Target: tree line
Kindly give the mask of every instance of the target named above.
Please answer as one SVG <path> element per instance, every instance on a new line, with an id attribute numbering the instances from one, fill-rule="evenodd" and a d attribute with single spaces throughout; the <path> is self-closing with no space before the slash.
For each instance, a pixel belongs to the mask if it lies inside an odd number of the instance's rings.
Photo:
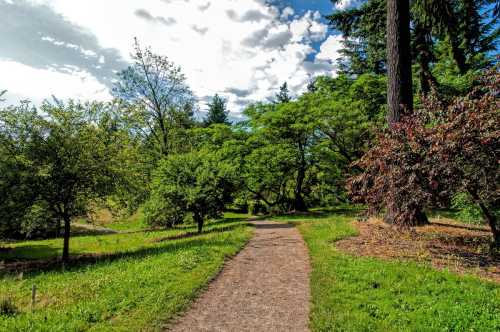
<path id="1" fill-rule="evenodd" d="M 64 239 L 63 260 L 68 261 L 71 220 L 104 206 L 118 215 L 130 214 L 142 208 L 149 225 L 168 227 L 191 221 L 196 223 L 201 233 L 205 220 L 218 217 L 227 209 L 256 213 L 304 212 L 311 208 L 353 202 L 366 203 L 372 213 L 384 213 L 389 223 L 411 226 L 427 222 L 425 211 L 438 207 L 449 208 L 456 197 L 464 197 L 464 203 L 478 208 L 490 226 L 496 243 L 500 243 L 498 230 L 499 182 L 499 138 L 498 71 L 492 51 L 498 41 L 498 9 L 489 2 L 440 1 L 446 12 L 432 11 L 428 1 L 369 0 L 358 8 L 334 13 L 329 18 L 332 26 L 345 35 L 339 74 L 335 77 L 322 76 L 312 80 L 303 94 L 292 96 L 285 81 L 273 101 L 255 102 L 244 109 L 244 121 L 233 123 L 228 121 L 227 101 L 217 93 L 212 99 L 206 119 L 196 119 L 197 102 L 181 69 L 166 57 L 134 43 L 133 63 L 118 74 L 111 102 L 46 101 L 39 108 L 27 102 L 1 108 L 0 116 L 0 238 L 40 238 L 61 235 Z"/>

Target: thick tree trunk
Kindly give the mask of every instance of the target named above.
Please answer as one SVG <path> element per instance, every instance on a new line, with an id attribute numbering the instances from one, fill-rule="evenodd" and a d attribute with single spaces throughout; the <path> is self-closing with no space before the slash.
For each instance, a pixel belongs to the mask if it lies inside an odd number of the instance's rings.
<path id="1" fill-rule="evenodd" d="M 410 31 L 410 23 L 409 0 L 387 0 L 387 54 L 388 88 L 388 113 L 387 118 L 390 125 L 398 122 L 405 113 L 411 113 L 413 106 L 412 81 L 411 64 Z"/>
<path id="2" fill-rule="evenodd" d="M 400 226 L 405 226 L 412 227 L 421 226 L 429 224 L 429 221 L 425 213 L 419 208 L 415 208 L 411 211 L 405 211 L 412 213 L 407 213 L 408 217 L 406 219 L 399 222 L 397 221 L 397 217 L 400 212 L 397 207 L 388 207 L 385 215 L 384 216 L 384 221 L 389 224 L 392 224 Z"/>
<path id="3" fill-rule="evenodd" d="M 65 264 L 69 261 L 69 250 L 70 230 L 70 219 L 69 215 L 65 214 L 64 217 L 64 231 L 63 250 L 62 259 Z"/>
<path id="4" fill-rule="evenodd" d="M 388 109 L 387 120 L 390 127 L 401 120 L 402 116 L 411 114 L 413 110 L 413 88 L 412 84 L 410 20 L 410 11 L 409 0 L 387 0 L 387 61 L 388 83 L 387 93 L 388 103 Z M 427 223 L 427 218 L 420 208 L 417 208 L 413 211 L 405 211 L 409 218 L 402 223 L 405 225 L 418 225 Z M 393 224 L 397 224 L 396 216 L 399 215 L 398 206 L 389 207 L 384 219 L 389 223 Z"/>
<path id="5" fill-rule="evenodd" d="M 488 208 L 483 203 L 479 203 L 479 205 L 484 216 L 491 230 L 493 238 L 493 243 L 495 247 L 500 248 L 500 231 L 498 227 L 497 218 L 494 214 L 490 212 Z"/>

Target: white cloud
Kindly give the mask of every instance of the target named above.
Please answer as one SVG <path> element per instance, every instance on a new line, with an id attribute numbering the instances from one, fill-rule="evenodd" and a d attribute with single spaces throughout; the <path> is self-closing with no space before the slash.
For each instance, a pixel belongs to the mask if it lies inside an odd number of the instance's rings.
<path id="1" fill-rule="evenodd" d="M 303 92 L 312 75 L 329 74 L 335 69 L 330 61 L 336 57 L 335 53 L 338 49 L 327 43 L 332 43 L 332 36 L 324 42 L 316 61 L 310 61 L 310 56 L 316 52 L 312 47 L 313 42 L 321 42 L 327 37 L 327 26 L 320 22 L 321 13 L 309 11 L 300 16 L 294 16 L 294 11 L 290 6 L 281 11 L 262 0 L 212 0 L 171 1 L 157 0 L 144 1 L 136 0 L 30 0 L 35 3 L 47 4 L 69 21 L 79 26 L 95 36 L 102 47 L 118 49 L 125 59 L 131 60 L 129 56 L 134 36 L 138 38 L 143 46 L 151 46 L 155 52 L 165 55 L 182 67 L 194 92 L 202 100 L 216 93 L 220 93 L 228 99 L 231 110 L 239 112 L 244 102 L 260 100 L 273 96 L 282 82 L 287 81 L 295 93 Z M 51 79 L 52 94 L 72 96 L 64 80 Z M 92 88 L 81 89 L 80 95 L 86 92 L 91 98 L 97 81 L 86 76 L 86 82 Z M 37 71 L 38 77 L 52 76 L 56 74 L 49 71 Z M 25 93 L 36 93 L 38 97 L 43 92 L 30 90 Z M 69 47 L 66 41 L 52 41 L 61 42 L 63 47 Z M 240 95 L 233 91 L 246 91 Z M 104 64 L 104 59 L 98 63 Z M 8 84 L 6 88 L 12 89 Z"/>
<path id="2" fill-rule="evenodd" d="M 52 69 L 36 69 L 17 62 L 4 60 L 0 62 L 0 87 L 4 88 L 8 90 L 5 96 L 8 103 L 15 103 L 22 99 L 29 99 L 33 102 L 39 104 L 45 99 L 49 98 L 53 95 L 61 99 L 79 99 L 83 100 L 87 99 L 91 96 L 93 100 L 110 100 L 110 96 L 107 87 L 100 83 L 92 76 L 87 72 L 70 67 L 66 68 L 66 72 L 56 71 Z"/>
<path id="3" fill-rule="evenodd" d="M 334 62 L 341 56 L 339 52 L 343 47 L 342 43 L 343 39 L 342 35 L 331 35 L 320 45 L 320 52 L 316 56 L 316 60 L 326 60 Z"/>
<path id="4" fill-rule="evenodd" d="M 286 7 L 282 10 L 281 19 L 286 20 L 290 17 L 294 15 L 295 13 L 294 9 L 290 7 Z"/>
<path id="5" fill-rule="evenodd" d="M 335 4 L 336 9 L 340 10 L 344 10 L 359 5 L 360 1 L 361 0 L 341 0 Z"/>

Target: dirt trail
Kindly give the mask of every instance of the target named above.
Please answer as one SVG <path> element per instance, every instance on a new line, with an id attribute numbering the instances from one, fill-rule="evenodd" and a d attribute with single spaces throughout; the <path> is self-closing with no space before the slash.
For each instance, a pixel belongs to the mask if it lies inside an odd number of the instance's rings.
<path id="1" fill-rule="evenodd" d="M 173 331 L 308 331 L 309 302 L 310 298 L 309 283 L 310 266 L 307 249 L 301 235 L 295 227 L 287 224 L 265 221 L 254 221 L 255 235 L 238 255 L 227 263 L 220 275 L 209 286 L 207 290 L 182 317 L 167 329 Z"/>

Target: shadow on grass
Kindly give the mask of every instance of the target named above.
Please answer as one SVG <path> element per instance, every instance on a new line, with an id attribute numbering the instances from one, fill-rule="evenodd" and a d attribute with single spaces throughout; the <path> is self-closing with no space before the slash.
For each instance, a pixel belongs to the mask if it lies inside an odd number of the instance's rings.
<path id="1" fill-rule="evenodd" d="M 33 256 L 34 251 L 40 257 L 54 256 L 58 255 L 60 250 L 59 248 L 44 244 L 31 244 L 29 245 L 23 245 L 17 246 L 13 248 L 9 247 L 0 249 L 0 261 L 6 262 L 8 263 L 22 260 L 26 260 Z M 1 264 L 0 266 L 0 272 L 2 269 Z"/>
<path id="2" fill-rule="evenodd" d="M 6 264 L 2 267 L 0 265 L 0 276 L 28 272 L 33 276 L 41 273 L 53 271 L 78 271 L 86 268 L 91 265 L 102 264 L 108 264 L 112 262 L 124 259 L 139 259 L 154 255 L 157 255 L 178 250 L 187 249 L 209 243 L 212 246 L 216 246 L 220 247 L 225 245 L 227 241 L 216 239 L 209 239 L 203 238 L 203 236 L 215 233 L 223 234 L 232 230 L 242 225 L 235 225 L 226 227 L 216 228 L 195 236 L 168 239 L 173 242 L 167 242 L 167 238 L 159 242 L 155 241 L 156 247 L 142 248 L 134 251 L 124 252 L 118 252 L 110 254 L 88 254 L 78 255 L 71 257 L 70 262 L 64 265 L 59 257 L 55 258 L 41 260 L 17 262 Z M 175 240 L 185 240 L 183 241 L 173 241 Z"/>
<path id="3" fill-rule="evenodd" d="M 153 242 L 162 242 L 172 240 L 176 240 L 202 236 L 213 233 L 220 233 L 224 232 L 231 231 L 239 227 L 244 224 L 233 224 L 233 225 L 221 227 L 215 227 L 204 230 L 202 233 L 194 232 L 183 233 L 181 234 L 164 237 L 163 237 L 153 240 Z M 255 226 L 249 223 L 248 222 L 247 226 Z"/>

